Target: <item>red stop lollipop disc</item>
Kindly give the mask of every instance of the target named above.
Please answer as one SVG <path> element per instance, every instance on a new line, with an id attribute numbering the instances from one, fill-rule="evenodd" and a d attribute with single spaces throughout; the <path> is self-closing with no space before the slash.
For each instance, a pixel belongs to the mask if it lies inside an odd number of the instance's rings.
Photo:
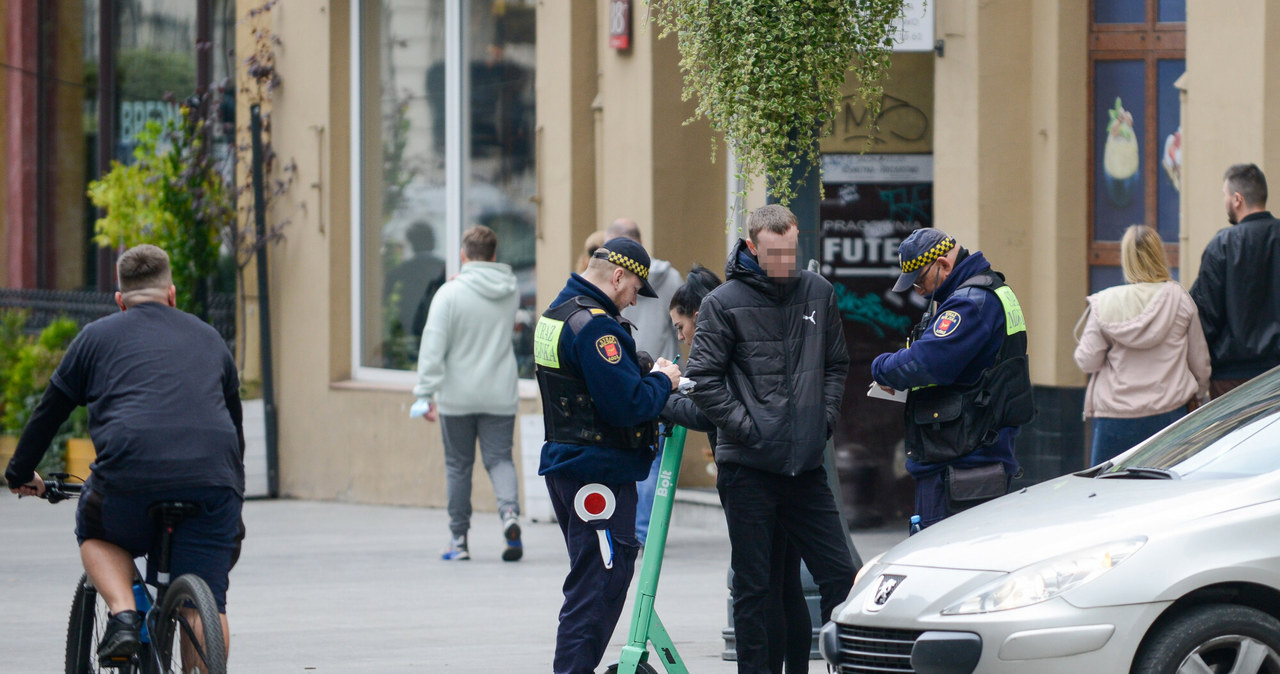
<path id="1" fill-rule="evenodd" d="M 574 500 L 574 507 L 576 515 L 585 522 L 609 519 L 614 512 L 616 505 L 616 499 L 611 490 L 599 483 L 591 483 L 583 486 L 577 493 Z M 613 560 L 613 549 L 609 534 L 606 529 L 597 529 L 597 533 L 602 560 L 606 569 L 611 569 Z"/>
<path id="2" fill-rule="evenodd" d="M 590 483 L 582 487 L 577 493 L 574 500 L 575 513 L 585 522 L 608 519 L 612 516 L 616 506 L 616 499 L 612 491 L 600 483 Z"/>

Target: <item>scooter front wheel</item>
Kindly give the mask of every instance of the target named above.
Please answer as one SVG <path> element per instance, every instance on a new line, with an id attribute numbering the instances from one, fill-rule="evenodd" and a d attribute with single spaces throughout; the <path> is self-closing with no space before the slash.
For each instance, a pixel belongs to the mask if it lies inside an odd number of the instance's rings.
<path id="1" fill-rule="evenodd" d="M 637 674 L 658 674 L 658 670 L 647 663 L 643 662 L 637 664 L 636 671 Z M 617 674 L 618 670 L 618 664 L 615 663 L 608 666 L 605 671 L 606 674 Z"/>

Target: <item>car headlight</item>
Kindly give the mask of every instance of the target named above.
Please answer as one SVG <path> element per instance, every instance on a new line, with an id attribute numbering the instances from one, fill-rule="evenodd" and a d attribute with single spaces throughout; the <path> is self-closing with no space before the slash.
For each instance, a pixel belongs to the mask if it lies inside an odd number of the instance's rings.
<path id="1" fill-rule="evenodd" d="M 860 580 L 867 575 L 883 567 L 878 563 L 885 553 L 880 553 L 864 563 L 855 575 L 854 585 L 857 585 Z"/>
<path id="2" fill-rule="evenodd" d="M 1135 537 L 1089 548 L 1039 562 L 1018 570 L 982 588 L 967 598 L 942 611 L 942 615 L 967 615 L 1015 609 L 1043 602 L 1097 578 L 1135 553 L 1147 541 L 1147 537 Z"/>

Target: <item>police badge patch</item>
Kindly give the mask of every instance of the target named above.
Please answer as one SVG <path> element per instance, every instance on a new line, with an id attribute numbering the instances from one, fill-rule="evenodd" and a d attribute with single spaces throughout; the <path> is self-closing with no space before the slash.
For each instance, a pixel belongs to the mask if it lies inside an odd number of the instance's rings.
<path id="1" fill-rule="evenodd" d="M 948 310 L 941 314 L 935 323 L 933 331 L 936 337 L 945 337 L 953 333 L 957 328 L 961 321 L 961 316 L 955 311 Z"/>
<path id="2" fill-rule="evenodd" d="M 597 340 L 595 345 L 600 356 L 607 362 L 611 364 L 615 364 L 619 363 L 622 357 L 621 347 L 615 335 L 605 335 Z"/>

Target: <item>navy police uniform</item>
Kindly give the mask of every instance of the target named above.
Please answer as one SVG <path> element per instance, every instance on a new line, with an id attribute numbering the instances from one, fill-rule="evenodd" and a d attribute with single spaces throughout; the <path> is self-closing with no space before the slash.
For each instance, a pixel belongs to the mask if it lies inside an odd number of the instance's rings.
<path id="1" fill-rule="evenodd" d="M 538 471 L 545 479 L 570 557 L 570 570 L 563 587 L 565 599 L 559 618 L 554 666 L 556 674 L 593 672 L 600 662 L 621 613 L 632 575 L 639 545 L 635 537 L 636 482 L 647 477 L 652 460 L 656 421 L 670 393 L 670 381 L 664 374 L 643 372 L 637 359 L 635 344 L 616 306 L 601 290 L 575 273 L 539 321 L 535 331 L 535 359 L 547 433 Z M 645 280 L 642 296 L 652 292 L 647 283 L 649 257 L 637 242 L 614 238 L 596 253 Z M 598 519 L 585 520 L 578 510 L 594 498 L 601 503 L 600 490 L 610 494 L 614 504 Z"/>
<path id="2" fill-rule="evenodd" d="M 1034 413 L 1026 356 L 1026 326 L 1018 301 L 999 273 L 993 271 L 980 250 L 970 254 L 961 247 L 951 272 L 932 295 L 934 310 L 923 317 L 906 349 L 879 355 L 872 363 L 872 378 L 878 383 L 909 392 L 906 408 L 907 471 L 917 480 L 916 509 L 926 527 L 961 509 L 1004 493 L 1018 468 L 1013 448 L 1019 425 L 1027 423 Z M 894 290 L 908 289 L 923 269 L 950 251 L 956 241 L 935 229 L 927 228 L 915 231 L 898 249 L 903 273 Z M 957 497 L 952 488 L 960 485 L 977 491 Z M 965 496 L 975 497 L 967 503 L 961 502 Z"/>

